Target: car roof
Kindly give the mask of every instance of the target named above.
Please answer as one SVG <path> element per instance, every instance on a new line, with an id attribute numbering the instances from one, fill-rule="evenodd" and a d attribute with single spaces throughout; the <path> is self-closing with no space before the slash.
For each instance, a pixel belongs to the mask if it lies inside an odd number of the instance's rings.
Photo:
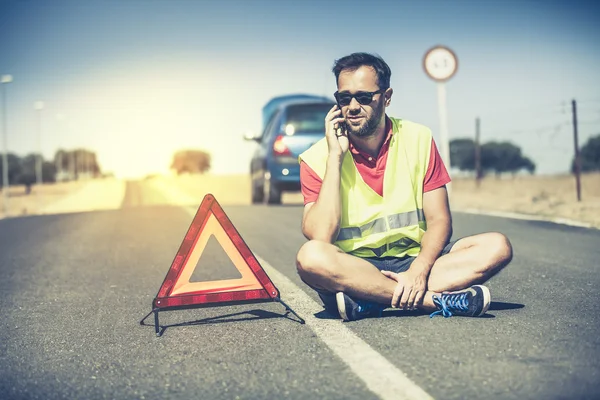
<path id="1" fill-rule="evenodd" d="M 287 108 L 290 106 L 296 105 L 311 104 L 335 104 L 335 101 L 328 99 L 324 99 L 320 100 L 316 99 L 301 99 L 303 100 L 297 99 L 299 100 L 292 100 L 281 103 L 277 108 L 277 110 L 284 109 L 282 108 Z"/>
<path id="2" fill-rule="evenodd" d="M 275 104 L 278 104 L 288 102 L 308 100 L 326 101 L 330 99 L 324 96 L 320 96 L 309 94 L 295 93 L 297 94 L 291 94 L 283 95 L 272 98 L 262 107 L 266 109 L 271 107 Z"/>
<path id="3" fill-rule="evenodd" d="M 333 100 L 324 96 L 311 95 L 309 94 L 295 93 L 297 94 L 291 94 L 274 97 L 269 100 L 263 107 L 262 110 L 263 126 L 266 126 L 269 120 L 277 113 L 277 114 L 287 107 L 293 104 L 336 104 Z"/>

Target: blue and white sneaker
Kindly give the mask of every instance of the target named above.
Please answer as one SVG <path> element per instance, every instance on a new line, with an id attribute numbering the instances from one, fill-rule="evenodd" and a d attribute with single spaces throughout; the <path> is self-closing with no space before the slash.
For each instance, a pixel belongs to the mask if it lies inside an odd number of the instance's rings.
<path id="1" fill-rule="evenodd" d="M 441 314 L 445 317 L 458 316 L 464 316 L 477 317 L 483 315 L 488 309 L 491 302 L 491 297 L 489 289 L 485 286 L 481 285 L 476 285 L 463 290 L 445 293 L 438 296 L 434 294 L 432 300 L 439 310 L 432 313 L 430 317 Z"/>
<path id="2" fill-rule="evenodd" d="M 388 306 L 381 304 L 363 300 L 355 300 L 342 292 L 338 292 L 336 295 L 336 299 L 339 313 L 341 317 L 344 321 L 352 321 L 370 317 L 380 317 L 383 310 Z"/>

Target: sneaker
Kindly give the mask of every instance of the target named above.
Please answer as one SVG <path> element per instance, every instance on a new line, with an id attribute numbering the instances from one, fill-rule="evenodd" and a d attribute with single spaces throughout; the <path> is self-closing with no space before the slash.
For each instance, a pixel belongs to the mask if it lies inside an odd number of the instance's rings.
<path id="1" fill-rule="evenodd" d="M 439 296 L 433 294 L 433 302 L 438 307 L 438 311 L 433 312 L 430 317 L 441 314 L 446 318 L 454 315 L 476 317 L 483 315 L 488 310 L 491 300 L 490 290 L 485 286 L 479 285 L 475 285 L 471 287 L 460 291 L 444 293 Z"/>
<path id="2" fill-rule="evenodd" d="M 323 304 L 325 311 L 335 317 L 339 317 L 338 307 L 337 305 L 336 294 L 334 293 L 317 292 Z"/>
<path id="3" fill-rule="evenodd" d="M 341 317 L 344 321 L 352 321 L 370 317 L 380 317 L 386 306 L 378 303 L 361 300 L 355 300 L 342 292 L 338 292 L 336 295 L 336 299 L 339 313 Z"/>

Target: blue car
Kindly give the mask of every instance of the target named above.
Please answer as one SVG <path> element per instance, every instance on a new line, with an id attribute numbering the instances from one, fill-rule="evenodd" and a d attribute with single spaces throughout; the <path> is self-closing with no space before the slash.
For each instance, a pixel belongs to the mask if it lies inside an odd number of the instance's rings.
<path id="1" fill-rule="evenodd" d="M 263 114 L 266 124 L 261 136 L 245 138 L 259 143 L 252 157 L 250 168 L 252 186 L 252 203 L 280 204 L 283 191 L 300 191 L 300 182 L 298 156 L 319 140 L 324 137 L 325 129 L 324 119 L 329 110 L 335 105 L 334 101 L 327 98 L 307 95 L 292 95 L 272 99 L 263 109 Z"/>

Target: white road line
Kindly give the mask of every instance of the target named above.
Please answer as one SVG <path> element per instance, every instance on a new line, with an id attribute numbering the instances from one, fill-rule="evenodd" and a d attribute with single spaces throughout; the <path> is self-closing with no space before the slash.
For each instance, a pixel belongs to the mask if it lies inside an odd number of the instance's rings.
<path id="1" fill-rule="evenodd" d="M 566 218 L 558 217 L 549 217 L 545 216 L 501 211 L 488 211 L 479 209 L 469 208 L 463 209 L 459 208 L 451 210 L 456 212 L 479 215 L 484 215 L 497 217 L 531 221 L 540 221 L 585 228 L 594 228 L 593 224 L 586 222 L 578 221 Z"/>
<path id="2" fill-rule="evenodd" d="M 281 292 L 282 299 L 304 319 L 307 325 L 365 384 L 368 389 L 384 400 L 395 400 L 432 399 L 432 397 L 408 378 L 403 372 L 356 335 L 339 320 L 318 319 L 314 315 L 324 309 L 295 284 L 266 261 L 254 253 L 267 274 Z M 198 209 L 185 207 L 185 210 L 193 217 Z"/>
<path id="3" fill-rule="evenodd" d="M 305 319 L 306 323 L 329 348 L 350 367 L 353 372 L 365 383 L 368 388 L 382 399 L 431 399 L 433 398 L 413 382 L 400 370 L 356 335 L 339 320 L 332 320 L 318 319 L 313 315 L 323 310 L 323 307 L 316 302 L 284 275 L 278 271 L 262 258 L 257 256 L 260 263 L 282 293 L 282 299 Z"/>

